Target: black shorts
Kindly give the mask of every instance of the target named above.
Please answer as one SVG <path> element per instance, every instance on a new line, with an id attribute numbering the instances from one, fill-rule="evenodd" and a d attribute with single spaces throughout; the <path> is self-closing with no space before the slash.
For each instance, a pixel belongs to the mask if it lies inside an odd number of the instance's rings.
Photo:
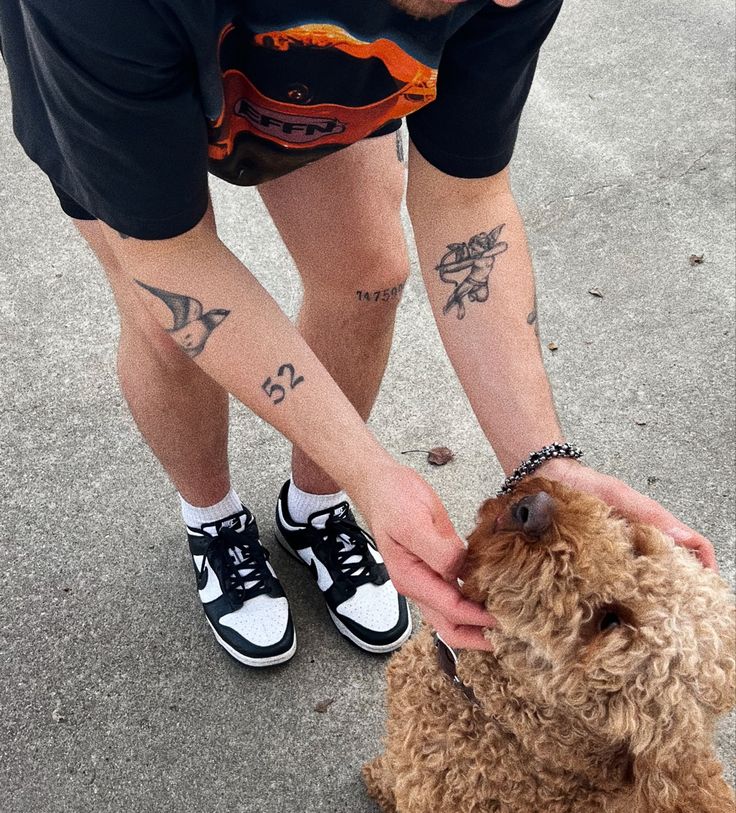
<path id="1" fill-rule="evenodd" d="M 49 179 L 53 189 L 59 201 L 60 206 L 63 212 L 68 216 L 74 219 L 83 220 L 96 220 L 98 219 L 78 203 L 56 183 L 53 180 Z M 365 140 L 378 137 L 398 131 L 401 125 L 401 121 L 394 121 L 384 126 L 374 133 L 368 136 Z"/>
<path id="2" fill-rule="evenodd" d="M 208 206 L 208 172 L 238 185 L 258 185 L 371 136 L 397 129 L 405 117 L 412 145 L 439 171 L 457 178 L 490 177 L 505 168 L 511 159 L 520 121 L 541 48 L 559 12 L 563 0 L 526 0 L 508 9 L 488 0 L 467 0 L 434 20 L 417 20 L 384 0 L 338 3 L 327 0 L 250 0 L 136 2 L 121 15 L 118 0 L 1 0 L 0 5 L 0 51 L 7 66 L 13 109 L 13 131 L 27 154 L 51 180 L 65 214 L 78 219 L 99 219 L 114 229 L 140 239 L 165 239 L 188 231 L 201 220 Z"/>
<path id="3" fill-rule="evenodd" d="M 54 182 L 50 179 L 51 184 L 58 199 L 61 207 L 65 214 L 72 218 L 82 220 L 96 220 L 97 218 L 88 212 Z"/>

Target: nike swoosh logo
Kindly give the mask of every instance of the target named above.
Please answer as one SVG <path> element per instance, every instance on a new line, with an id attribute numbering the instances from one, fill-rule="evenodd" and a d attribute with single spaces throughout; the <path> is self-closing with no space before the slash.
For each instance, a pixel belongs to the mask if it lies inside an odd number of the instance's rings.
<path id="1" fill-rule="evenodd" d="M 310 558 L 307 564 L 318 585 L 319 589 L 323 592 L 327 591 L 333 584 L 333 580 L 329 572 L 323 563 L 319 560 L 311 549 L 307 547 L 306 551 Z"/>
<path id="2" fill-rule="evenodd" d="M 205 556 L 194 556 L 197 586 L 200 598 L 203 603 L 208 603 L 215 600 L 221 596 L 222 592 L 217 574 L 210 567 Z M 201 568 L 196 566 L 201 564 Z"/>
<path id="3" fill-rule="evenodd" d="M 197 587 L 199 591 L 203 590 L 206 586 L 208 579 L 208 570 L 206 565 L 198 572 L 197 577 Z"/>

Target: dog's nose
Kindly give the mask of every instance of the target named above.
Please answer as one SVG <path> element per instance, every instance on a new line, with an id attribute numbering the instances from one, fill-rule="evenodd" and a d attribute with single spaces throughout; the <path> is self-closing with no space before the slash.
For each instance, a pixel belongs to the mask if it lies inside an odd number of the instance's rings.
<path id="1" fill-rule="evenodd" d="M 517 528 L 528 534 L 537 536 L 541 534 L 551 526 L 553 518 L 554 500 L 544 491 L 539 493 L 527 496 L 511 506 L 510 513 L 512 519 Z"/>

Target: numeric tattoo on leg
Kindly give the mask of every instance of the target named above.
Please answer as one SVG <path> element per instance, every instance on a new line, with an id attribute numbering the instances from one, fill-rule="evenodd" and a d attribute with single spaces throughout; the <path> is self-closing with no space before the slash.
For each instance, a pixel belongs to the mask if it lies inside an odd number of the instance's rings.
<path id="1" fill-rule="evenodd" d="M 277 373 L 276 378 L 281 378 L 284 383 L 273 383 L 272 378 L 268 377 L 262 384 L 262 388 L 274 405 L 279 404 L 285 399 L 287 392 L 293 389 L 305 380 L 303 376 L 297 376 L 294 366 L 290 363 L 285 363 L 280 366 Z M 289 376 L 288 382 L 286 379 L 286 374 L 288 370 Z"/>
<path id="2" fill-rule="evenodd" d="M 460 320 L 464 318 L 466 313 L 465 302 L 486 302 L 489 295 L 489 279 L 497 256 L 508 250 L 508 243 L 497 240 L 506 224 L 502 224 L 489 232 L 482 232 L 474 236 L 466 243 L 453 243 L 447 245 L 448 250 L 435 268 L 442 282 L 454 285 L 454 289 L 443 309 L 443 314 L 449 314 L 453 308 L 457 308 L 456 316 Z M 455 280 L 453 274 L 465 274 Z"/>
<path id="3" fill-rule="evenodd" d="M 356 296 L 358 301 L 373 302 L 386 302 L 395 299 L 400 296 L 406 283 L 402 282 L 392 288 L 375 291 L 368 291 L 356 290 Z"/>
<path id="4" fill-rule="evenodd" d="M 136 280 L 137 284 L 164 302 L 172 313 L 174 325 L 166 331 L 189 357 L 194 358 L 202 352 L 209 337 L 213 331 L 228 315 L 231 311 L 223 309 L 214 309 L 204 312 L 201 302 L 195 298 L 159 289 Z"/>

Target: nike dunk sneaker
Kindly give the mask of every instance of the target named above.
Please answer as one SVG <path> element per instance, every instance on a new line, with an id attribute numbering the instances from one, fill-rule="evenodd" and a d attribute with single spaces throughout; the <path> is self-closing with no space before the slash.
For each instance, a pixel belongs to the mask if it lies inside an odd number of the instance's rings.
<path id="1" fill-rule="evenodd" d="M 255 517 L 244 507 L 241 512 L 217 522 L 196 528 L 187 527 L 190 550 L 198 589 L 205 615 L 217 641 L 235 660 L 252 667 L 272 666 L 289 660 L 296 652 L 296 636 L 287 598 L 269 561 L 269 553 L 261 544 Z"/>
<path id="2" fill-rule="evenodd" d="M 331 508 L 311 514 L 305 524 L 296 523 L 289 513 L 287 499 L 289 484 L 287 480 L 279 494 L 276 512 L 276 538 L 287 551 L 310 570 L 322 594 L 333 622 L 341 634 L 363 650 L 373 653 L 386 653 L 397 649 L 411 635 L 412 625 L 406 599 L 397 592 L 371 536 L 358 525 L 347 502 L 342 502 Z"/>

